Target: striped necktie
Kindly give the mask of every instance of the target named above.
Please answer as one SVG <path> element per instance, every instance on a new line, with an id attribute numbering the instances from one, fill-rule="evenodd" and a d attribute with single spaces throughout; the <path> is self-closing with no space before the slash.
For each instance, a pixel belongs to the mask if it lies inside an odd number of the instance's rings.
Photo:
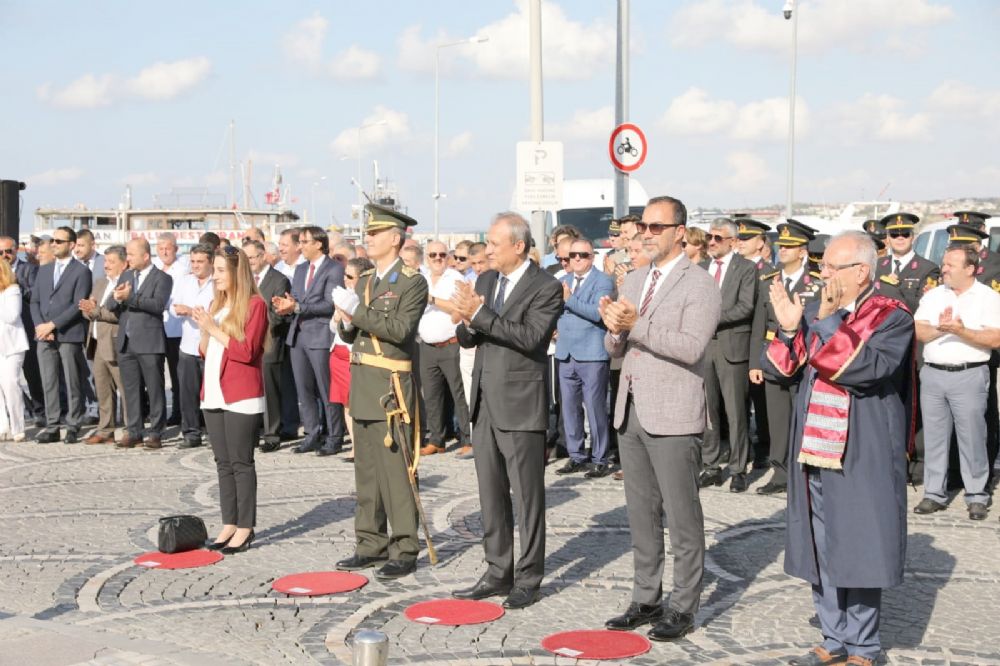
<path id="1" fill-rule="evenodd" d="M 653 298 L 656 289 L 657 283 L 661 275 L 660 269 L 654 269 L 652 272 L 652 277 L 648 288 L 643 298 L 640 308 L 639 317 L 643 316 L 648 308 Z"/>

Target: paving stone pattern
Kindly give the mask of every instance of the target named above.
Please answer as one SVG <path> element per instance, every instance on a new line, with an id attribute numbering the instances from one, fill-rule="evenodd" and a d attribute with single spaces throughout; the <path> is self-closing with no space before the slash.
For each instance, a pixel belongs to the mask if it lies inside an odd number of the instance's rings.
<path id="1" fill-rule="evenodd" d="M 411 603 L 448 596 L 452 589 L 472 584 L 482 573 L 481 526 L 473 462 L 447 454 L 422 459 L 422 497 L 441 562 L 433 568 L 423 555 L 416 575 L 389 584 L 373 580 L 359 591 L 331 597 L 293 598 L 270 590 L 272 580 L 293 573 L 326 569 L 353 552 L 354 479 L 352 466 L 337 456 L 294 455 L 287 446 L 277 453 L 257 455 L 259 502 L 257 539 L 250 550 L 211 567 L 174 571 L 151 570 L 131 564 L 136 555 L 154 549 L 158 517 L 186 512 L 204 517 L 211 535 L 220 526 L 215 467 L 209 448 L 178 450 L 176 437 L 158 452 L 81 445 L 0 443 L 0 664 L 206 664 L 351 664 L 351 639 L 359 629 L 378 629 L 390 636 L 390 664 L 574 664 L 583 662 L 549 654 L 539 647 L 544 635 L 565 630 L 596 628 L 626 607 L 630 599 L 632 564 L 622 482 L 555 476 L 556 463 L 547 470 L 548 535 L 546 573 L 541 602 L 488 624 L 460 627 L 428 626 L 407 621 L 402 612 Z M 808 585 L 782 573 L 784 497 L 761 497 L 752 490 L 767 479 L 756 473 L 750 493 L 732 496 L 726 486 L 702 491 L 708 544 L 704 593 L 695 632 L 673 644 L 654 644 L 652 651 L 628 664 L 780 664 L 818 642 Z M 907 573 L 904 585 L 885 594 L 882 634 L 890 664 L 1000 664 L 1000 529 L 995 516 L 980 524 L 968 521 L 960 498 L 948 511 L 925 517 L 911 515 Z M 670 588 L 669 560 L 663 586 Z M 910 490 L 911 508 L 920 494 Z"/>

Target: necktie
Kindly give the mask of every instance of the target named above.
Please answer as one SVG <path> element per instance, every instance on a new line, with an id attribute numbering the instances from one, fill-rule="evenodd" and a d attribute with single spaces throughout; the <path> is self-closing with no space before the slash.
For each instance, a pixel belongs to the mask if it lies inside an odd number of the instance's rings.
<path id="1" fill-rule="evenodd" d="M 657 268 L 652 271 L 652 277 L 648 288 L 644 296 L 641 304 L 639 313 L 640 317 L 644 315 L 652 300 L 654 295 L 657 283 L 661 273 Z"/>
<path id="2" fill-rule="evenodd" d="M 790 277 L 786 277 L 784 281 L 785 288 L 786 292 L 790 294 L 791 293 L 792 281 Z"/>
<path id="3" fill-rule="evenodd" d="M 54 270 L 53 289 L 57 286 L 60 280 L 63 269 L 62 263 L 58 262 L 55 265 Z"/>
<path id="4" fill-rule="evenodd" d="M 257 286 L 259 287 L 261 280 L 261 275 L 259 274 L 258 273 L 255 277 L 255 281 Z"/>
<path id="5" fill-rule="evenodd" d="M 575 293 L 579 288 L 582 285 L 583 277 L 577 276 L 575 276 L 575 282 L 572 291 L 575 295 Z"/>
<path id="6" fill-rule="evenodd" d="M 722 260 L 715 260 L 716 267 L 715 278 L 715 282 L 717 285 L 721 285 L 721 277 L 723 262 Z"/>
<path id="7" fill-rule="evenodd" d="M 503 307 L 505 299 L 505 289 L 509 279 L 502 275 L 499 278 L 499 284 L 493 307 L 495 313 L 499 314 Z"/>
<path id="8" fill-rule="evenodd" d="M 139 290 L 140 286 L 140 277 L 141 277 L 139 272 L 134 272 L 132 278 L 133 278 L 132 291 L 133 295 L 137 294 Z"/>
<path id="9" fill-rule="evenodd" d="M 374 275 L 371 282 L 372 292 L 374 292 L 378 287 L 380 280 L 378 274 Z"/>
<path id="10" fill-rule="evenodd" d="M 898 276 L 899 275 L 901 271 L 901 267 L 900 260 L 898 259 L 894 259 L 894 267 L 895 265 L 894 275 Z"/>
<path id="11" fill-rule="evenodd" d="M 313 281 L 314 276 L 315 272 L 315 264 L 310 263 L 310 267 L 305 285 L 305 290 L 308 291 Z"/>

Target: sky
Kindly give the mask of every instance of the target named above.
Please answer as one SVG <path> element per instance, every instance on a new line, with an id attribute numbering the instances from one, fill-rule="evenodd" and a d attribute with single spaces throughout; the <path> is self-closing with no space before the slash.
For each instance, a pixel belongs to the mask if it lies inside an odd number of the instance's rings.
<path id="1" fill-rule="evenodd" d="M 433 224 L 434 52 L 440 55 L 441 230 L 481 230 L 493 214 L 511 207 L 515 176 L 515 144 L 530 138 L 527 0 L 263 2 L 188 2 L 0 0 L 0 85 L 0 177 L 24 181 L 22 230 L 37 206 L 117 207 L 128 183 L 138 208 L 176 187 L 207 187 L 223 196 L 229 192 L 228 124 L 234 120 L 237 161 L 253 163 L 252 193 L 260 205 L 278 163 L 299 211 L 327 220 L 349 221 L 360 154 L 364 187 L 371 188 L 373 163 L 398 186 L 402 202 L 421 224 Z M 795 166 L 795 201 L 826 203 L 882 198 L 902 201 L 1000 195 L 1000 2 L 984 0 L 797 0 L 798 24 Z M 651 196 L 670 193 L 693 207 L 744 208 L 784 203 L 792 23 L 782 17 L 783 0 L 631 0 L 629 120 L 643 128 L 649 144 L 648 158 L 634 176 Z M 611 0 L 565 0 L 542 3 L 545 140 L 564 141 L 566 178 L 611 178 L 607 141 L 613 128 L 616 3 Z M 488 41 L 436 49 L 437 44 L 484 36 Z"/>

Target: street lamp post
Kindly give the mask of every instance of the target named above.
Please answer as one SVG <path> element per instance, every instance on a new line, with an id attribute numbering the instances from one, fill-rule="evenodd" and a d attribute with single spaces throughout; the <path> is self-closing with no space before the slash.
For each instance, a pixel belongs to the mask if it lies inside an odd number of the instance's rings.
<path id="1" fill-rule="evenodd" d="M 798 13 L 795 9 L 795 0 L 786 0 L 783 10 L 784 19 L 792 21 L 792 51 L 790 80 L 787 161 L 786 194 L 786 204 L 785 215 L 786 219 L 792 217 L 793 213 L 794 154 L 795 128 L 796 73 L 797 63 L 797 27 Z"/>
<path id="2" fill-rule="evenodd" d="M 434 191 L 433 195 L 434 205 L 434 236 L 437 240 L 439 236 L 439 218 L 441 193 L 440 192 L 440 172 L 439 143 L 440 135 L 439 131 L 440 111 L 440 78 L 439 73 L 440 49 L 466 44 L 472 44 L 486 42 L 490 38 L 485 37 L 473 37 L 453 42 L 438 44 L 435 48 L 435 105 L 434 138 Z"/>

